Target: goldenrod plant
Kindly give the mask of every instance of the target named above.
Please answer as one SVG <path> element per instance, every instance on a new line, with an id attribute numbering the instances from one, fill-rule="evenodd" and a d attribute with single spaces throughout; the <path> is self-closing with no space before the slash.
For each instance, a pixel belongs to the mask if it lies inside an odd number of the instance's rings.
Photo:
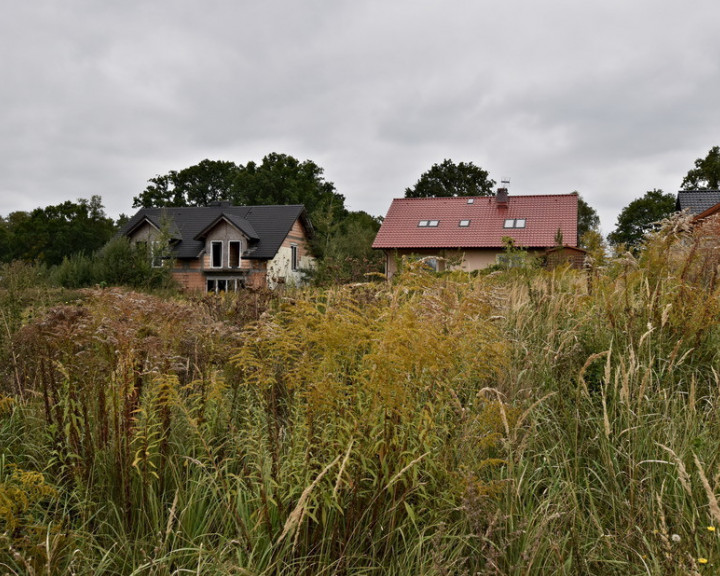
<path id="1" fill-rule="evenodd" d="M 648 236 L 638 252 L 607 255 L 589 270 L 497 269 L 484 274 L 432 271 L 420 261 L 405 260 L 391 283 L 381 281 L 322 288 L 288 288 L 279 294 L 251 293 L 182 297 L 101 288 L 76 292 L 72 300 L 53 296 L 1 300 L 7 322 L 2 342 L 5 373 L 0 385 L 0 572 L 11 574 L 241 574 L 540 575 L 713 574 L 720 564 L 720 456 L 717 432 L 720 425 L 718 234 L 713 220 L 698 225 L 681 216 L 670 218 Z"/>

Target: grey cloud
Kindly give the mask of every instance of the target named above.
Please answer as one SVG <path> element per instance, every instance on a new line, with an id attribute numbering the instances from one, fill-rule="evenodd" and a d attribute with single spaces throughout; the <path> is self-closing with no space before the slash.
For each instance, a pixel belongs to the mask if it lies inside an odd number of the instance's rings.
<path id="1" fill-rule="evenodd" d="M 514 193 L 550 193 L 577 190 L 602 213 L 604 231 L 610 231 L 619 209 L 654 186 L 673 192 L 695 159 L 717 144 L 720 122 L 715 99 L 719 86 L 720 38 L 715 31 L 720 9 L 715 2 L 699 0 L 690 6 L 669 0 L 549 2 L 401 2 L 243 1 L 173 2 L 128 0 L 122 3 L 36 1 L 10 5 L 0 26 L 1 73 L 0 98 L 0 215 L 100 193 L 110 214 L 132 211 L 131 203 L 150 177 L 211 157 L 244 163 L 276 150 L 318 162 L 353 208 L 383 215 L 392 197 L 401 195 L 431 164 L 448 158 L 482 165 L 496 180 L 510 175 Z"/>

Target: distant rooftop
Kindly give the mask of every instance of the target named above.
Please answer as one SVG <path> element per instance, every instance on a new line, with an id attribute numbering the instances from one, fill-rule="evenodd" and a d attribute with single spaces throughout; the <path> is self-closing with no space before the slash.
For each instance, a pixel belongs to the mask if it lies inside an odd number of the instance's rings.
<path id="1" fill-rule="evenodd" d="M 676 211 L 688 210 L 693 215 L 697 215 L 714 206 L 720 203 L 720 190 L 704 190 L 684 191 L 678 191 L 676 203 Z"/>
<path id="2" fill-rule="evenodd" d="M 529 247 L 547 247 L 555 245 L 557 232 L 561 231 L 564 243 L 571 246 L 577 246 L 577 194 L 559 195 L 509 195 L 505 198 L 479 197 L 402 198 L 393 200 L 373 245 L 376 249 L 451 248 L 503 248 L 503 237 L 512 237 L 518 246 Z"/>

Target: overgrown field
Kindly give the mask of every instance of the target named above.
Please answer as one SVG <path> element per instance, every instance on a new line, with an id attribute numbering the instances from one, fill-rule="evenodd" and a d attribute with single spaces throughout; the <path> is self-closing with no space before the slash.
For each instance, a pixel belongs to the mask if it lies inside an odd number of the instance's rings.
<path id="1" fill-rule="evenodd" d="M 675 220 L 654 236 L 640 256 L 622 255 L 589 272 L 525 270 L 479 276 L 455 273 L 438 276 L 410 263 L 397 281 L 288 292 L 277 296 L 251 293 L 194 299 L 106 289 L 60 294 L 17 280 L 19 270 L 4 270 L 0 310 L 3 377 L 0 387 L 0 574 L 156 575 L 187 574 L 569 575 L 714 574 L 720 572 L 720 310 L 716 229 L 688 232 L 685 221 Z"/>

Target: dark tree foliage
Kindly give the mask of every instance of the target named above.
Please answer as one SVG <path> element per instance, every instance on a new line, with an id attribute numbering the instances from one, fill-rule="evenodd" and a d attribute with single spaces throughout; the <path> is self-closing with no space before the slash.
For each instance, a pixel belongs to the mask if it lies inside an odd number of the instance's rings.
<path id="1" fill-rule="evenodd" d="M 79 252 L 91 253 L 101 248 L 115 233 L 115 225 L 112 219 L 105 216 L 100 196 L 93 196 L 90 200 L 81 199 L 76 202 L 67 201 L 61 204 L 44 208 L 38 208 L 29 213 L 23 212 L 12 213 L 7 219 L 3 219 L 2 224 L 5 229 L 2 240 L 6 243 L 6 249 L 1 256 L 4 261 L 20 260 L 37 262 L 51 266 L 60 264 L 64 258 Z"/>
<path id="2" fill-rule="evenodd" d="M 334 184 L 326 181 L 323 176 L 324 170 L 312 161 L 308 160 L 301 162 L 290 155 L 272 153 L 265 156 L 259 165 L 252 161 L 240 168 L 229 199 L 235 204 L 250 205 L 303 204 L 311 216 L 318 210 L 332 207 L 336 212 L 335 217 L 342 217 L 345 211 L 344 196 L 336 192 Z"/>
<path id="3" fill-rule="evenodd" d="M 578 195 L 578 218 L 577 231 L 579 243 L 583 248 L 583 237 L 591 230 L 596 231 L 599 229 L 600 223 L 600 219 L 595 209 L 586 202 L 576 190 L 571 194 Z"/>
<path id="4" fill-rule="evenodd" d="M 312 242 L 325 244 L 316 248 L 316 252 L 321 252 L 324 256 L 312 273 L 312 277 L 316 284 L 323 285 L 352 282 L 359 282 L 367 279 L 368 275 L 374 273 L 382 273 L 384 266 L 384 255 L 381 251 L 373 250 L 371 246 L 381 224 L 381 219 L 370 215 L 363 211 L 349 212 L 346 218 L 329 227 L 331 233 L 326 237 L 320 238 L 316 235 Z"/>
<path id="5" fill-rule="evenodd" d="M 214 161 L 206 159 L 196 165 L 177 171 L 172 170 L 167 175 L 159 175 L 149 180 L 150 184 L 141 194 L 133 199 L 133 207 L 169 207 L 206 206 L 217 201 L 228 200 L 232 192 L 235 181 L 241 169 L 234 162 L 223 161 Z"/>
<path id="6" fill-rule="evenodd" d="M 714 146 L 710 150 L 705 158 L 699 158 L 694 161 L 695 168 L 689 170 L 682 182 L 681 187 L 684 190 L 716 190 L 720 189 L 720 147 Z"/>
<path id="7" fill-rule="evenodd" d="M 260 164 L 251 161 L 245 167 L 229 161 L 202 160 L 199 164 L 177 171 L 173 170 L 164 175 L 159 175 L 149 180 L 150 184 L 143 193 L 134 198 L 134 207 L 163 207 L 206 206 L 219 201 L 228 201 L 236 205 L 278 205 L 303 204 L 311 215 L 316 209 L 332 206 L 337 210 L 344 210 L 344 197 L 336 192 L 333 183 L 323 180 L 323 169 L 310 160 L 301 162 L 290 155 L 272 153 L 265 156 Z"/>
<path id="8" fill-rule="evenodd" d="M 477 196 L 489 196 L 493 195 L 494 180 L 489 179 L 488 172 L 476 166 L 472 162 L 455 164 L 452 160 L 446 159 L 440 164 L 434 164 L 427 172 L 423 173 L 415 185 L 411 188 L 405 188 L 405 198 L 436 197 Z"/>
<path id="9" fill-rule="evenodd" d="M 667 194 L 658 189 L 653 189 L 640 198 L 634 200 L 622 210 L 618 217 L 615 230 L 608 235 L 608 241 L 615 246 L 623 244 L 630 248 L 634 248 L 638 246 L 643 238 L 644 234 L 652 229 L 654 224 L 675 212 L 675 195 Z"/>

